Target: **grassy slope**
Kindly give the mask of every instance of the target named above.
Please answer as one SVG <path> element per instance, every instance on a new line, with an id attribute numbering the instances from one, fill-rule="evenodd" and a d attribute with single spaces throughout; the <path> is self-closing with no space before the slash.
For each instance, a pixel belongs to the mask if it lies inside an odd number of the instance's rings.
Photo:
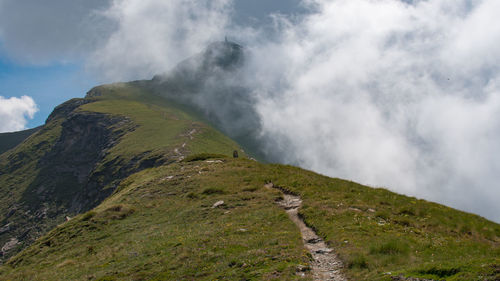
<path id="1" fill-rule="evenodd" d="M 402 273 L 406 275 L 443 280 L 500 280 L 500 226 L 476 215 L 466 213 L 441 205 L 393 193 L 383 189 L 374 189 L 348 181 L 321 176 L 298 168 L 276 165 L 268 168 L 274 172 L 273 178 L 274 183 L 302 196 L 304 204 L 300 213 L 307 223 L 315 228 L 337 251 L 346 264 L 349 275 L 355 280 L 390 280 L 387 271 L 395 275 Z"/>
<path id="2" fill-rule="evenodd" d="M 41 128 L 39 127 L 31 129 L 16 132 L 6 133 L 0 133 L 0 155 L 8 150 L 13 148 L 19 144 L 27 138 L 36 132 Z"/>
<path id="3" fill-rule="evenodd" d="M 239 145 L 205 123 L 193 113 L 180 107 L 160 97 L 148 93 L 139 87 L 135 87 L 133 83 L 118 83 L 99 87 L 102 96 L 96 98 L 100 101 L 85 105 L 80 109 L 117 115 L 123 115 L 131 118 L 134 123 L 140 125 L 135 131 L 129 134 L 109 152 L 108 159 L 118 156 L 135 155 L 144 151 L 148 151 L 158 154 L 172 153 L 172 148 L 180 148 L 185 141 L 185 150 L 190 154 L 195 154 L 207 152 L 228 155 L 232 155 L 233 150 L 239 150 Z M 191 139 L 188 134 L 194 130 L 196 130 Z"/>
<path id="4" fill-rule="evenodd" d="M 304 201 L 302 215 L 339 253 L 346 264 L 346 273 L 353 280 L 391 280 L 387 272 L 445 280 L 495 280 L 499 278 L 500 226 L 479 217 L 436 204 L 395 194 L 382 189 L 373 189 L 352 182 L 324 177 L 298 168 L 280 165 L 266 165 L 247 160 L 224 159 L 224 163 L 210 163 L 203 161 L 176 164 L 148 170 L 134 175 L 125 181 L 114 195 L 93 211 L 60 226 L 16 257 L 0 270 L 0 279 L 14 279 L 33 278 L 39 280 L 73 279 L 77 280 L 107 278 L 111 280 L 143 279 L 200 280 L 276 279 L 285 280 L 296 278 L 295 270 L 308 262 L 298 231 L 285 214 L 273 201 L 281 195 L 275 190 L 264 189 L 263 184 L 268 181 L 301 195 Z M 223 208 L 210 208 L 218 200 L 225 200 Z"/>
<path id="5" fill-rule="evenodd" d="M 7 209 L 15 202 L 19 201 L 23 192 L 35 178 L 39 169 L 37 166 L 37 160 L 41 158 L 45 153 L 49 151 L 51 146 L 57 139 L 60 135 L 61 129 L 61 120 L 57 120 L 47 125 L 27 139 L 14 149 L 0 155 L 0 165 L 14 170 L 15 171 L 0 175 L 0 220 L 3 220 Z"/>
<path id="6" fill-rule="evenodd" d="M 281 194 L 275 190 L 267 190 L 262 186 L 266 175 L 252 172 L 260 165 L 248 160 L 226 160 L 229 163 L 208 163 L 204 161 L 176 164 L 148 170 L 132 176 L 121 185 L 119 191 L 93 211 L 75 218 L 57 228 L 14 259 L 0 270 L 0 279 L 73 280 L 141 280 L 145 279 L 194 280 L 208 280 L 223 279 L 228 280 L 273 279 L 292 280 L 297 278 L 295 272 L 298 265 L 307 263 L 308 257 L 302 246 L 300 235 L 285 213 L 273 201 Z M 213 204 L 222 199 L 226 204 L 219 208 L 212 208 Z"/>
<path id="7" fill-rule="evenodd" d="M 175 106 L 160 98 L 151 95 L 128 84 L 118 84 L 98 87 L 104 95 L 95 99 L 95 101 L 79 107 L 75 110 L 103 113 L 122 116 L 132 121 L 135 129 L 128 132 L 108 151 L 104 160 L 98 163 L 94 170 L 97 174 L 110 166 L 116 169 L 113 173 L 120 174 L 120 169 L 125 165 L 137 164 L 131 168 L 140 170 L 141 161 L 151 159 L 155 161 L 161 160 L 170 163 L 194 153 L 200 153 L 209 151 L 225 155 L 232 155 L 233 150 L 239 150 L 239 145 L 185 111 L 178 110 Z M 38 234 L 42 233 L 64 220 L 65 214 L 50 215 L 48 219 L 38 220 L 34 228 L 32 219 L 24 215 L 25 210 L 20 211 L 20 206 L 32 204 L 24 200 L 28 188 L 33 185 L 43 168 L 51 163 L 39 164 L 39 160 L 50 151 L 61 136 L 63 118 L 54 118 L 41 129 L 15 148 L 0 155 L 0 216 L 0 228 L 13 220 L 17 228 L 2 236 L 0 240 L 0 249 L 10 238 L 22 236 L 26 229 L 35 229 Z M 13 208 L 18 210 L 6 221 L 8 215 Z M 70 182 L 65 185 L 70 188 L 74 185 Z M 19 249 L 25 246 L 24 242 L 18 245 Z M 50 210 L 56 210 L 57 206 L 51 206 Z M 196 129 L 191 138 L 188 134 Z M 67 198 L 67 202 L 71 202 L 72 198 Z"/>

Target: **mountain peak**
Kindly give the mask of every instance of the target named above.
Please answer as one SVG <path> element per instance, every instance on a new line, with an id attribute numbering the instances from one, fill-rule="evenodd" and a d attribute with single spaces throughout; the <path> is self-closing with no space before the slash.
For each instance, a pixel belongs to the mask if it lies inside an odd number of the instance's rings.
<path id="1" fill-rule="evenodd" d="M 208 67 L 218 67 L 224 69 L 241 66 L 243 62 L 244 54 L 244 50 L 242 46 L 234 42 L 229 41 L 221 41 L 215 42 L 210 44 L 203 53 L 203 66 Z"/>

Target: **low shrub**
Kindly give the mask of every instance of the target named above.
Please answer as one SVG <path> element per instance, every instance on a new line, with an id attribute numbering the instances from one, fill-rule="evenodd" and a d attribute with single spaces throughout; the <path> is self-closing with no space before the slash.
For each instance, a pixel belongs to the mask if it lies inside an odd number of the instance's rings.
<path id="1" fill-rule="evenodd" d="M 418 273 L 428 275 L 433 275 L 438 277 L 441 278 L 449 277 L 455 275 L 460 272 L 460 268 L 441 268 L 433 267 L 429 269 L 423 269 L 418 271 Z"/>
<path id="2" fill-rule="evenodd" d="M 202 194 L 207 195 L 220 194 L 224 194 L 225 192 L 224 190 L 217 188 L 207 188 L 202 191 Z"/>
<path id="3" fill-rule="evenodd" d="M 93 211 L 89 211 L 85 213 L 82 218 L 83 221 L 87 221 L 94 217 L 96 214 L 97 213 Z"/>
<path id="4" fill-rule="evenodd" d="M 183 162 L 205 161 L 203 160 L 218 158 L 226 158 L 227 156 L 220 154 L 202 153 L 200 154 L 195 154 L 187 156 L 184 160 L 185 161 Z"/>

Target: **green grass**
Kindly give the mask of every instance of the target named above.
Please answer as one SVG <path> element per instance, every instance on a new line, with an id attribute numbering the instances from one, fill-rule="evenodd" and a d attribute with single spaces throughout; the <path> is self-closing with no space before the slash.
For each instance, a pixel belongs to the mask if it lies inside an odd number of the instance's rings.
<path id="1" fill-rule="evenodd" d="M 274 203 L 274 198 L 279 195 L 278 191 L 261 188 L 265 179 L 259 175 L 242 182 L 242 177 L 254 163 L 243 160 L 232 160 L 228 163 L 187 162 L 147 170 L 134 175 L 123 182 L 120 190 L 94 210 L 79 216 L 55 229 L 13 259 L 5 266 L 0 269 L 0 279 L 63 280 L 271 280 L 294 280 L 299 278 L 296 274 L 297 268 L 308 264 L 309 258 L 303 247 L 300 234 L 283 210 Z M 213 203 L 223 199 L 224 205 L 212 209 Z M 256 188 L 247 191 L 249 186 Z"/>
<path id="2" fill-rule="evenodd" d="M 269 179 L 276 184 L 302 196 L 304 205 L 300 212 L 307 224 L 313 227 L 340 255 L 348 267 L 347 274 L 354 280 L 390 280 L 390 276 L 383 273 L 390 272 L 394 275 L 403 274 L 407 276 L 431 278 L 442 280 L 478 280 L 478 276 L 493 276 L 500 277 L 498 270 L 500 263 L 500 226 L 476 215 L 463 212 L 441 205 L 393 193 L 383 189 L 370 188 L 348 181 L 324 177 L 298 168 L 276 165 L 271 168 L 275 174 Z"/>
<path id="3" fill-rule="evenodd" d="M 289 280 L 297 278 L 295 270 L 301 266 L 309 266 L 310 257 L 303 247 L 298 229 L 288 218 L 285 212 L 274 203 L 281 195 L 279 191 L 263 188 L 264 183 L 270 182 L 303 197 L 303 207 L 299 213 L 339 254 L 345 265 L 345 274 L 352 280 L 391 280 L 391 276 L 402 274 L 407 276 L 445 280 L 495 280 L 500 274 L 500 238 L 497 232 L 500 226 L 477 216 L 458 211 L 441 205 L 396 194 L 383 189 L 373 189 L 352 182 L 324 177 L 295 167 L 279 165 L 267 165 L 244 159 L 224 158 L 223 163 L 204 160 L 179 163 L 143 171 L 124 180 L 118 191 L 94 210 L 60 226 L 16 257 L 0 270 L 0 279 L 21 279 L 30 275 L 36 280 L 72 279 L 77 280 L 107 278 L 111 280 L 180 280 L 238 280 L 242 279 L 257 280 Z M 212 209 L 213 203 L 223 199 L 224 205 Z M 460 233 L 462 225 L 469 225 L 470 232 Z M 404 217 L 405 224 L 398 223 Z"/>
<path id="4" fill-rule="evenodd" d="M 149 93 L 145 90 L 134 86 L 134 83 L 119 83 L 97 87 L 103 96 L 98 97 L 96 102 L 82 106 L 80 110 L 104 113 L 128 117 L 138 126 L 134 131 L 127 134 L 120 143 L 114 146 L 107 157 L 109 161 L 116 157 L 125 157 L 139 154 L 145 151 L 152 155 L 166 155 L 175 156 L 172 150 L 178 148 L 185 151 L 186 155 L 205 153 L 212 153 L 230 156 L 234 150 L 241 150 L 236 143 L 208 125 L 194 113 L 160 97 Z"/>

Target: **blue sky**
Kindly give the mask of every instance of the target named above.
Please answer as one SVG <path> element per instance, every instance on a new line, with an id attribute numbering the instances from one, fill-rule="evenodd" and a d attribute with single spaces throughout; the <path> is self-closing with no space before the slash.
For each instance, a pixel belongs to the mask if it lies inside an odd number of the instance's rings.
<path id="1" fill-rule="evenodd" d="M 83 97 L 88 89 L 96 84 L 95 80 L 87 73 L 83 69 L 81 63 L 74 63 L 62 64 L 58 63 L 42 66 L 33 66 L 16 63 L 6 57 L 5 53 L 0 53 L 0 95 L 6 98 L 15 97 L 19 97 L 25 95 L 30 96 L 34 99 L 38 106 L 39 111 L 35 114 L 34 118 L 28 121 L 27 127 L 32 128 L 43 124 L 54 107 L 63 102 L 74 97 Z"/>

